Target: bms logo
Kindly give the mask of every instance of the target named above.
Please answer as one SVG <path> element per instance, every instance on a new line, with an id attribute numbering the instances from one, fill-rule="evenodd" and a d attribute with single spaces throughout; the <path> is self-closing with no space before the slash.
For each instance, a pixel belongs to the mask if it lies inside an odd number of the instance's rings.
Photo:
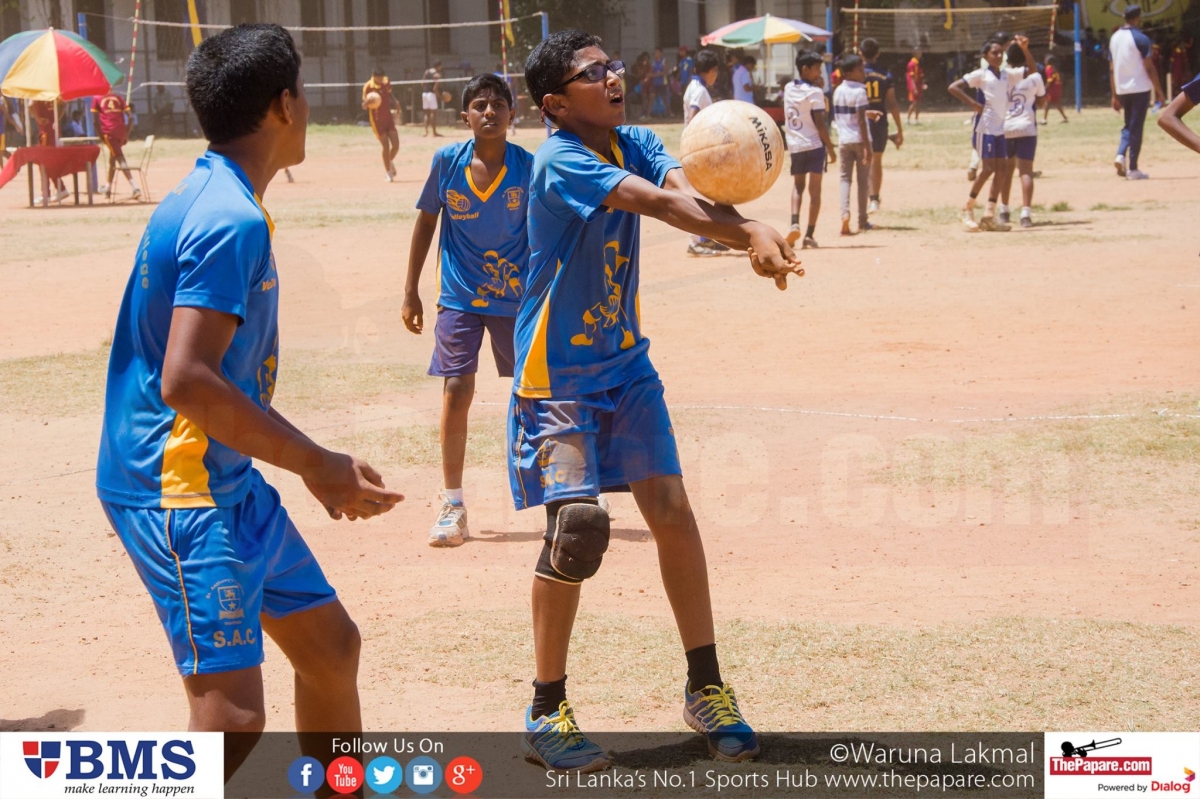
<path id="1" fill-rule="evenodd" d="M 40 779 L 48 778 L 56 772 L 61 756 L 61 742 L 57 741 L 50 742 L 24 741 L 22 744 L 24 759 L 27 766 L 34 775 Z"/>
<path id="2" fill-rule="evenodd" d="M 68 752 L 65 780 L 91 780 L 104 778 L 110 780 L 188 780 L 196 773 L 195 752 L 192 742 L 184 740 L 169 740 L 158 750 L 158 740 L 125 741 L 121 740 L 96 741 L 91 740 L 43 741 L 22 741 L 23 754 L 27 767 L 41 780 L 57 773 L 64 744 Z"/>

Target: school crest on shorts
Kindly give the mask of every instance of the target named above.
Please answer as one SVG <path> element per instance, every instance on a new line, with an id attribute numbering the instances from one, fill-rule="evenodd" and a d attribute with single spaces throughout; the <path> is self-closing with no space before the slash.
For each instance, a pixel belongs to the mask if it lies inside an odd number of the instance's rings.
<path id="1" fill-rule="evenodd" d="M 244 596 L 242 587 L 237 581 L 227 578 L 214 584 L 210 594 L 217 599 L 219 610 L 218 618 L 223 621 L 240 619 L 244 618 Z"/>

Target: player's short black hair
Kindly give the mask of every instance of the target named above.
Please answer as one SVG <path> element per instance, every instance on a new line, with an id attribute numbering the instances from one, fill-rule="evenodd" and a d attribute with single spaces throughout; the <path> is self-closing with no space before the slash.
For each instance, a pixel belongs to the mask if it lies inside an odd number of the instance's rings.
<path id="1" fill-rule="evenodd" d="M 1017 67 L 1025 65 L 1025 55 L 1019 45 L 1014 43 L 1009 46 L 1006 55 L 1009 66 Z"/>
<path id="2" fill-rule="evenodd" d="M 714 51 L 707 49 L 701 49 L 695 57 L 694 70 L 694 74 L 701 75 L 720 67 L 720 60 L 718 56 Z"/>
<path id="3" fill-rule="evenodd" d="M 754 56 L 750 55 L 744 55 L 740 60 L 741 64 L 748 68 L 752 68 L 757 65 L 757 60 Z"/>
<path id="4" fill-rule="evenodd" d="M 382 66 L 377 64 L 373 67 L 372 72 L 372 76 L 379 75 L 385 75 L 385 72 Z"/>
<path id="5" fill-rule="evenodd" d="M 506 81 L 500 76 L 489 73 L 474 76 L 464 88 L 462 94 L 462 105 L 463 111 L 467 111 L 472 101 L 481 95 L 491 95 L 504 100 L 510 109 L 513 107 L 513 99 L 511 91 Z"/>
<path id="6" fill-rule="evenodd" d="M 584 48 L 601 46 L 601 39 L 594 35 L 577 29 L 567 29 L 553 33 L 540 43 L 530 54 L 525 64 L 525 79 L 532 100 L 537 107 L 541 107 L 545 96 L 570 76 L 566 73 L 576 64 L 576 53 Z"/>
<path id="7" fill-rule="evenodd" d="M 880 49 L 878 42 L 873 38 L 866 38 L 861 41 L 860 48 L 862 55 L 867 59 L 872 60 L 878 56 Z"/>
<path id="8" fill-rule="evenodd" d="M 1124 19 L 1127 23 L 1142 16 L 1142 8 L 1137 3 L 1126 7 L 1124 14 Z"/>
<path id="9" fill-rule="evenodd" d="M 986 55 L 990 50 L 993 45 L 998 45 L 1003 49 L 1005 43 L 1007 39 L 1005 38 L 998 38 L 999 34 L 994 34 L 985 40 L 981 46 L 980 51 L 981 55 Z"/>
<path id="10" fill-rule="evenodd" d="M 795 64 L 798 71 L 802 71 L 804 69 L 812 66 L 821 64 L 823 61 L 821 54 L 811 50 L 800 50 L 795 59 Z"/>
<path id="11" fill-rule="evenodd" d="M 1048 54 L 1043 62 L 1048 65 L 1054 64 L 1056 61 L 1054 54 Z"/>
<path id="12" fill-rule="evenodd" d="M 204 40 L 193 51 L 187 62 L 186 75 L 187 94 L 206 138 L 213 144 L 223 144 L 254 132 L 266 116 L 271 105 L 285 89 L 297 95 L 301 58 L 288 31 L 276 24 L 243 24 L 222 31 Z"/>
<path id="13" fill-rule="evenodd" d="M 838 66 L 843 75 L 860 67 L 864 64 L 863 60 L 858 54 L 844 54 L 839 61 Z"/>

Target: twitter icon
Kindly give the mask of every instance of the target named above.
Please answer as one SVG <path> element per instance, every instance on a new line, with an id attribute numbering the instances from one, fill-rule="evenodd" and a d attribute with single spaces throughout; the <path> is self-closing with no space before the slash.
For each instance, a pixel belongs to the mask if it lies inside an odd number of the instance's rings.
<path id="1" fill-rule="evenodd" d="M 404 771 L 399 762 L 389 756 L 381 756 L 373 760 L 367 765 L 366 776 L 367 785 L 375 792 L 381 794 L 391 794 L 401 786 L 403 782 Z"/>

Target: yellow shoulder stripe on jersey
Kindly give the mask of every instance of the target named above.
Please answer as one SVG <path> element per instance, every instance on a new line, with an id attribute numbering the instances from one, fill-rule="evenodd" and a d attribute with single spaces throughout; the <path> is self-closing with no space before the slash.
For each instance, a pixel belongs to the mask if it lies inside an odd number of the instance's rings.
<path id="1" fill-rule="evenodd" d="M 263 205 L 259 196 L 255 193 L 254 198 L 268 225 L 269 235 L 273 240 L 273 235 L 275 231 L 275 226 L 271 217 Z"/>
<path id="2" fill-rule="evenodd" d="M 161 476 L 162 508 L 183 508 L 216 507 L 210 492 L 209 474 L 203 460 L 208 447 L 208 439 L 205 433 L 182 415 L 177 414 L 171 432 L 164 447 Z"/>
<path id="3" fill-rule="evenodd" d="M 534 334 L 522 370 L 519 385 L 515 392 L 519 397 L 540 399 L 552 397 L 548 367 L 547 348 L 547 337 L 549 310 L 553 292 L 552 288 L 547 294 L 536 319 Z M 561 259 L 556 266 L 561 271 Z"/>
<path id="4" fill-rule="evenodd" d="M 469 163 L 465 169 L 466 180 L 471 190 L 481 201 L 486 203 L 500 185 L 507 173 L 507 165 L 503 166 L 486 191 L 482 192 L 478 189 L 473 179 L 472 171 Z"/>

